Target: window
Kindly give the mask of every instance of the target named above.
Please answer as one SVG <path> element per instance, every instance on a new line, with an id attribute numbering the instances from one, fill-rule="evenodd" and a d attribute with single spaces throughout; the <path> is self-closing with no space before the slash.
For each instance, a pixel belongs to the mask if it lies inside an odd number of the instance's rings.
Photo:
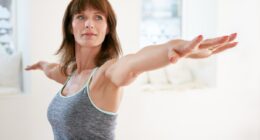
<path id="1" fill-rule="evenodd" d="M 141 18 L 142 18 L 141 23 L 140 37 L 141 41 L 141 46 L 146 46 L 152 44 L 162 43 L 166 41 L 171 39 L 178 38 L 181 36 L 181 4 L 180 0 L 143 0 Z"/>
<path id="2" fill-rule="evenodd" d="M 11 0 L 0 0 L 0 67 L 0 94 L 4 93 L 5 94 L 11 93 L 15 93 L 19 92 L 20 88 L 20 60 L 21 62 L 20 54 L 16 51 L 17 49 L 16 45 L 15 28 L 16 22 L 15 18 L 16 18 L 15 12 L 16 14 L 15 7 L 15 1 Z"/>
<path id="3" fill-rule="evenodd" d="M 14 22 L 15 24 L 14 18 L 15 14 L 14 13 L 13 5 L 11 0 L 0 0 L 0 39 L 1 49 L 5 50 L 7 52 L 5 53 L 12 54 L 14 51 Z"/>
<path id="4" fill-rule="evenodd" d="M 142 0 L 141 20 L 140 37 L 140 46 L 146 46 L 152 44 L 156 44 L 163 43 L 171 39 L 181 38 L 181 0 Z M 171 81 L 167 68 L 163 68 L 155 71 L 146 72 L 146 83 L 148 88 L 154 87 L 158 88 L 159 87 L 161 88 L 167 86 L 171 86 L 173 81 Z M 155 86 L 157 85 L 158 87 Z"/>
<path id="5" fill-rule="evenodd" d="M 146 46 L 152 44 L 156 44 L 163 43 L 169 40 L 179 38 L 183 38 L 188 35 L 193 36 L 194 32 L 194 29 L 197 29 L 199 34 L 204 33 L 209 34 L 213 27 L 210 20 L 205 21 L 205 17 L 212 16 L 213 10 L 209 10 L 209 14 L 195 6 L 200 6 L 194 2 L 193 4 L 189 4 L 193 2 L 185 3 L 181 0 L 142 0 L 141 17 L 140 40 L 140 46 Z M 214 86 L 216 78 L 215 79 L 216 74 L 215 59 L 206 59 L 193 61 L 188 59 L 183 59 L 175 64 L 164 68 L 153 71 L 147 72 L 144 78 L 145 86 L 143 86 L 145 90 L 151 91 L 152 90 L 167 90 L 171 89 L 176 90 L 183 90 L 196 88 L 209 87 Z M 193 20 L 192 16 L 193 17 L 200 18 L 204 19 L 203 21 Z M 206 23 L 206 26 L 200 27 Z M 204 32 L 205 27 L 207 32 Z M 212 22 L 216 22 L 213 19 Z M 191 5 L 194 7 L 189 7 Z"/>

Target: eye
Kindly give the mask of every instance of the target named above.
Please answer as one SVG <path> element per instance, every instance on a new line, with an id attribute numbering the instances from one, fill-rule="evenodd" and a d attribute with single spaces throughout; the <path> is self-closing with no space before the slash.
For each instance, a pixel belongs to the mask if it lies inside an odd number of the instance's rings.
<path id="1" fill-rule="evenodd" d="M 100 15 L 96 15 L 95 19 L 98 20 L 103 20 L 103 17 Z"/>
<path id="2" fill-rule="evenodd" d="M 77 14 L 76 19 L 83 20 L 84 18 L 84 16 L 82 15 L 78 15 Z"/>

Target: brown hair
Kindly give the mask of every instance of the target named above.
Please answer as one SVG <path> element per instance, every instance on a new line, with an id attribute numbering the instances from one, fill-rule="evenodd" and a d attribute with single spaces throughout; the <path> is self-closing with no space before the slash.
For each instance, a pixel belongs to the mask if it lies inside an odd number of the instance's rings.
<path id="1" fill-rule="evenodd" d="M 63 18 L 63 23 L 62 27 L 63 33 L 63 38 L 62 43 L 56 54 L 62 55 L 61 56 L 61 72 L 65 74 L 67 76 L 69 75 L 68 71 L 68 67 L 72 65 L 72 71 L 74 71 L 77 67 L 76 63 L 75 62 L 76 55 L 75 54 L 75 42 L 74 35 L 71 33 L 73 16 L 78 13 L 85 10 L 87 8 L 92 8 L 96 10 L 98 10 L 104 13 L 106 17 L 109 31 L 104 40 L 101 46 L 101 50 L 100 51 L 97 55 L 95 59 L 95 63 L 98 67 L 105 63 L 108 60 L 113 58 L 117 58 L 122 54 L 122 50 L 117 36 L 116 27 L 117 22 L 116 20 L 116 16 L 108 0 L 71 0 L 71 1 L 67 7 Z"/>

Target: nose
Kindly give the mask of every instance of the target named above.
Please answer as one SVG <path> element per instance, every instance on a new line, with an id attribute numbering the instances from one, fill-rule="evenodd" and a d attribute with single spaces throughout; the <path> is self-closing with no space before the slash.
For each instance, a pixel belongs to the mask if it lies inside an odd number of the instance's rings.
<path id="1" fill-rule="evenodd" d="M 85 23 L 85 27 L 88 29 L 93 29 L 93 23 L 89 20 L 88 19 Z"/>

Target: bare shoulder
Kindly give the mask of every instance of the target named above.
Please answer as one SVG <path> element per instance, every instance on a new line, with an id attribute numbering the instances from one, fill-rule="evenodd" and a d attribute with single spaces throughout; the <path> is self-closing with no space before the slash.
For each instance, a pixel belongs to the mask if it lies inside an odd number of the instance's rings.
<path id="1" fill-rule="evenodd" d="M 126 86 L 132 83 L 137 77 L 140 73 L 134 71 L 134 66 L 132 62 L 134 56 L 131 54 L 130 54 L 118 59 L 120 58 L 117 58 L 111 59 L 104 63 L 99 69 L 97 73 L 97 77 L 103 78 L 98 80 L 101 80 L 110 86 L 115 86 L 113 87 L 118 88 Z"/>
<path id="2" fill-rule="evenodd" d="M 105 74 L 106 78 L 110 80 L 113 84 L 119 87 L 121 87 L 126 86 L 130 84 L 136 79 L 139 74 L 140 76 L 140 72 L 136 71 L 135 66 L 133 62 L 137 60 L 135 60 L 135 55 L 133 54 L 129 54 L 124 56 L 119 59 L 113 59 L 109 61 L 105 64 Z"/>
<path id="3" fill-rule="evenodd" d="M 107 73 L 108 69 L 112 67 L 111 66 L 118 60 L 116 59 L 112 59 L 107 61 L 103 64 L 103 65 L 99 67 L 94 77 L 93 78 L 92 85 L 96 87 L 107 87 L 109 86 L 114 88 L 115 89 L 120 88 L 118 87 L 112 83 L 110 79 L 108 78 Z"/>
<path id="4" fill-rule="evenodd" d="M 99 69 L 99 73 L 105 74 L 104 75 L 107 79 L 108 77 L 107 76 L 109 75 L 107 75 L 109 71 L 109 69 L 110 71 L 113 66 L 118 60 L 119 59 L 114 59 L 116 58 L 112 59 L 111 59 L 105 62 Z"/>

